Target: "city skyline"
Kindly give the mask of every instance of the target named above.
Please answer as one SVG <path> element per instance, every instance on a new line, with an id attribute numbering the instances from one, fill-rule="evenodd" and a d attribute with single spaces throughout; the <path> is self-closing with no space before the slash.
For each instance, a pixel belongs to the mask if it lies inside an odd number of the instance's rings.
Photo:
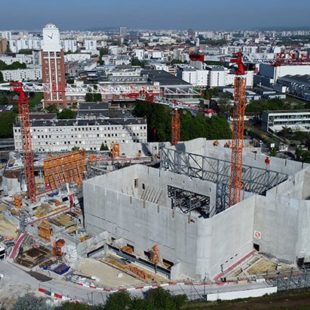
<path id="1" fill-rule="evenodd" d="M 299 0 L 292 2 L 275 0 L 271 1 L 263 0 L 259 2 L 251 0 L 250 1 L 238 0 L 233 2 L 226 0 L 220 0 L 215 3 L 209 3 L 196 0 L 189 2 L 183 2 L 172 0 L 168 2 L 161 0 L 146 4 L 141 0 L 122 0 L 107 3 L 96 0 L 90 0 L 86 2 L 81 0 L 71 1 L 65 1 L 56 0 L 50 3 L 34 0 L 26 2 L 18 0 L 13 3 L 7 2 L 2 4 L 2 11 L 7 13 L 2 17 L 0 29 L 14 29 L 39 30 L 46 24 L 50 22 L 57 24 L 61 30 L 85 29 L 126 26 L 130 28 L 137 28 L 157 29 L 161 28 L 172 29 L 183 29 L 192 28 L 197 29 L 226 30 L 272 28 L 288 27 L 286 28 L 310 27 L 308 17 L 310 10 L 310 2 L 305 0 Z"/>

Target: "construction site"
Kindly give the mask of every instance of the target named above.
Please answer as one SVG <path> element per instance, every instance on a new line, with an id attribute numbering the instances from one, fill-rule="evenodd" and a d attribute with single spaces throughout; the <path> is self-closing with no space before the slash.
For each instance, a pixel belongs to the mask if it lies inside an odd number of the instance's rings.
<path id="1" fill-rule="evenodd" d="M 106 152 L 87 152 L 80 150 L 64 153 L 36 154 L 32 151 L 28 101 L 22 83 L 12 83 L 12 91 L 17 92 L 23 147 L 23 153 L 12 152 L 8 161 L 1 169 L 0 231 L 1 247 L 5 252 L 6 259 L 42 281 L 57 279 L 87 287 L 113 289 L 186 281 L 195 281 L 216 283 L 230 281 L 251 281 L 253 277 L 262 277 L 282 271 L 297 272 L 301 268 L 310 267 L 310 166 L 300 162 L 266 156 L 249 141 L 244 139 L 245 83 L 242 54 L 238 52 L 232 62 L 237 64 L 235 86 L 235 103 L 232 125 L 232 140 L 208 141 L 202 138 L 184 142 L 180 142 L 180 110 L 186 109 L 176 102 L 164 103 L 173 108 L 171 120 L 172 141 L 162 143 L 125 143 L 115 144 Z M 143 100 L 160 104 L 160 99 L 143 93 Z"/>
<path id="2" fill-rule="evenodd" d="M 295 264 L 302 261 L 306 263 L 309 255 L 309 232 L 307 224 L 309 220 L 310 170 L 300 163 L 273 158 L 266 164 L 266 156 L 245 150 L 243 158 L 243 189 L 241 193 L 241 201 L 229 208 L 229 186 L 230 150 L 219 145 L 215 147 L 208 141 L 199 139 L 172 146 L 166 146 L 161 149 L 161 164 L 160 169 L 138 165 L 133 166 L 88 180 L 84 182 L 84 195 L 86 230 L 95 234 L 104 231 L 109 232 L 111 250 L 118 252 L 123 247 L 131 247 L 134 261 L 147 260 L 148 254 L 153 244 L 157 244 L 160 250 L 162 273 L 175 280 L 189 278 L 203 280 L 207 274 L 210 280 L 216 278 L 246 256 L 257 251 L 278 259 L 289 264 Z"/>

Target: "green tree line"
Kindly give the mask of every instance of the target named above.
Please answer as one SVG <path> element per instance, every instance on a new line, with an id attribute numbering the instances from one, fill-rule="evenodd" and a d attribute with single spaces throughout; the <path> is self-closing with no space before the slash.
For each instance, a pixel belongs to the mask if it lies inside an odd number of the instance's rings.
<path id="1" fill-rule="evenodd" d="M 231 131 L 227 120 L 221 116 L 215 116 L 211 118 L 206 118 L 203 114 L 193 115 L 188 111 L 181 111 L 181 140 L 185 141 L 201 137 L 209 139 L 227 139 L 231 138 Z M 168 141 L 171 139 L 171 109 L 163 105 L 142 102 L 138 102 L 134 109 L 133 114 L 138 117 L 146 117 L 148 124 L 148 139 L 150 142 L 159 141 L 159 142 Z"/>
<path id="2" fill-rule="evenodd" d="M 153 289 L 145 293 L 145 299 L 132 297 L 127 291 L 119 292 L 109 295 L 106 301 L 105 305 L 101 305 L 93 306 L 81 303 L 77 303 L 67 302 L 55 307 L 47 305 L 45 298 L 39 297 L 29 294 L 19 298 L 11 309 L 16 310 L 53 310 L 51 309 L 60 310 L 132 310 L 179 310 L 187 303 L 187 299 L 186 295 L 178 295 L 174 296 L 170 294 L 170 292 L 158 287 L 157 289 Z"/>
<path id="3" fill-rule="evenodd" d="M 0 70 L 9 70 L 24 69 L 26 68 L 26 64 L 25 63 L 21 63 L 17 61 L 12 63 L 13 64 L 8 65 L 3 61 L 0 60 Z"/>

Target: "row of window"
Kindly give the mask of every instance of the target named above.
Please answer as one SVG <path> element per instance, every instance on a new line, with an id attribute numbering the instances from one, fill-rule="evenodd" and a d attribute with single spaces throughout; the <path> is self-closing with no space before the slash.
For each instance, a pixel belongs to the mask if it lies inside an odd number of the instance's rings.
<path id="1" fill-rule="evenodd" d="M 70 130 L 71 132 L 76 131 L 95 131 L 112 130 L 116 131 L 117 130 L 125 130 L 125 127 L 123 126 L 109 127 L 103 126 L 105 127 L 91 127 L 87 126 L 89 127 L 78 127 L 70 128 Z M 32 132 L 65 132 L 69 131 L 69 128 L 61 129 L 63 128 L 48 128 L 40 129 L 32 128 Z M 132 130 L 146 130 L 146 126 L 133 126 L 129 128 Z M 20 132 L 20 129 L 14 129 L 15 133 Z"/>
<path id="2" fill-rule="evenodd" d="M 40 152 L 51 151 L 58 151 L 62 150 L 63 151 L 67 151 L 68 149 L 69 148 L 62 148 L 61 144 L 59 142 L 47 143 L 49 142 L 42 143 L 35 143 L 33 146 L 35 150 Z M 79 145 L 86 149 L 87 151 L 90 150 L 100 150 L 101 143 L 100 142 L 100 146 L 96 147 L 92 146 L 92 147 L 85 146 L 85 141 L 75 141 L 75 143 L 70 143 L 70 141 L 66 141 L 63 145 L 70 145 L 69 149 L 71 147 Z M 111 141 L 105 140 L 101 142 L 105 144 L 121 143 L 119 142 L 127 143 L 132 140 L 116 140 L 118 141 L 113 140 Z M 146 142 L 146 140 L 133 139 L 132 141 L 135 142 Z M 16 142 L 16 149 L 21 148 L 21 143 Z M 49 146 L 48 148 L 44 148 L 44 146 Z"/>
<path id="3" fill-rule="evenodd" d="M 43 56 L 46 57 L 60 57 L 61 55 L 61 53 L 59 52 L 43 52 Z"/>
<path id="4" fill-rule="evenodd" d="M 310 116 L 309 114 L 307 115 L 288 115 L 282 116 L 284 115 L 280 116 L 271 116 L 270 115 L 269 120 L 278 119 L 289 119 L 287 120 L 292 119 L 309 119 L 310 121 Z"/>
<path id="5" fill-rule="evenodd" d="M 71 135 L 71 138 L 85 138 L 92 139 L 90 138 L 109 137 L 114 137 L 123 136 L 121 137 L 130 136 L 138 137 L 141 136 L 146 136 L 146 133 L 135 133 L 129 134 L 121 133 L 123 134 L 115 133 L 109 133 L 107 134 L 86 135 Z M 59 135 L 55 136 L 49 135 L 39 135 L 37 136 L 33 136 L 33 139 L 64 139 L 68 138 L 67 135 Z"/>
<path id="6" fill-rule="evenodd" d="M 289 125 L 298 124 L 296 125 L 301 124 L 309 124 L 310 126 L 310 121 L 308 120 L 304 120 L 306 121 L 274 121 L 273 124 L 276 125 Z"/>

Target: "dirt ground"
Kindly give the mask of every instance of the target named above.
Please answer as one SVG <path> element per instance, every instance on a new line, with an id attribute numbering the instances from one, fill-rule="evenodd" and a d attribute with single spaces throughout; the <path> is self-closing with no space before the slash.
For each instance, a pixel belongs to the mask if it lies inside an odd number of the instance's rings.
<path id="1" fill-rule="evenodd" d="M 125 287 L 143 285 L 144 283 L 135 278 L 107 265 L 107 264 L 100 262 L 90 258 L 86 258 L 88 259 L 83 259 L 80 263 L 79 269 L 78 271 L 83 274 L 89 276 L 95 276 L 99 280 L 98 284 L 103 285 L 101 286 L 112 288 L 116 288 L 122 286 L 127 286 Z M 121 277 L 118 276 L 121 274 Z"/>
<path id="2" fill-rule="evenodd" d="M 248 273 L 252 275 L 255 274 L 260 274 L 268 272 L 272 272 L 276 271 L 276 268 L 277 264 L 271 261 L 264 258 L 262 258 L 253 265 L 248 269 L 247 270 Z"/>
<path id="3" fill-rule="evenodd" d="M 2 215 L 0 213 L 0 235 L 1 235 L 5 237 L 11 237 L 16 238 L 17 234 L 16 232 L 17 228 L 16 226 L 9 221 Z"/>

